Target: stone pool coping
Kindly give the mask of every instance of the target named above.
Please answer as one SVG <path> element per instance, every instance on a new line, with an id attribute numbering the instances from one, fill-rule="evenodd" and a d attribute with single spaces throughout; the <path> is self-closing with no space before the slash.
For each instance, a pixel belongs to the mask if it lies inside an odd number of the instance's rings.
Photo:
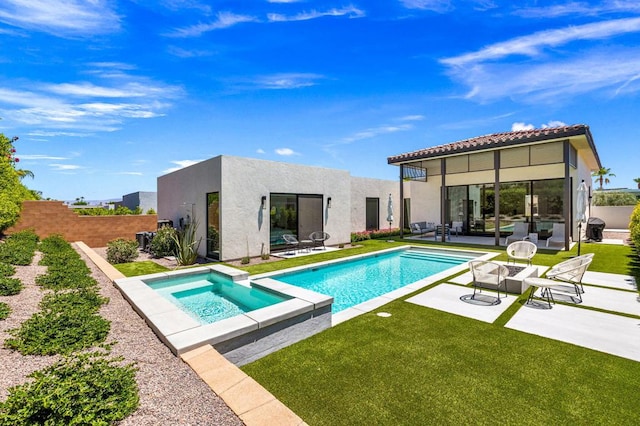
<path id="1" fill-rule="evenodd" d="M 394 300 L 398 299 L 414 292 L 452 275 L 469 270 L 468 261 L 461 264 L 454 266 L 443 271 L 359 304 L 332 315 L 332 326 L 336 325 L 365 313 L 370 312 Z M 451 248 L 441 248 L 409 245 L 405 245 L 367 253 L 305 265 L 275 271 L 251 276 L 250 280 L 257 285 L 266 282 L 274 284 L 290 285 L 272 278 L 287 273 L 298 272 L 325 266 L 369 257 L 387 253 L 411 249 L 422 251 L 431 251 L 441 253 L 445 252 L 453 254 L 472 253 L 479 255 L 474 260 L 489 260 L 499 255 L 499 252 L 489 252 L 478 250 L 467 250 Z"/>
<path id="2" fill-rule="evenodd" d="M 283 283 L 271 283 L 267 281 L 249 284 L 249 273 L 224 265 L 210 265 L 127 278 L 116 279 L 114 283 L 134 309 L 147 323 L 174 354 L 178 355 L 206 344 L 215 345 L 304 314 L 331 305 L 334 298 Z M 284 296 L 289 299 L 279 303 L 209 324 L 203 324 L 188 314 L 152 289 L 147 283 L 176 276 L 198 275 L 210 273 L 225 276 L 240 285 L 260 287 Z"/>

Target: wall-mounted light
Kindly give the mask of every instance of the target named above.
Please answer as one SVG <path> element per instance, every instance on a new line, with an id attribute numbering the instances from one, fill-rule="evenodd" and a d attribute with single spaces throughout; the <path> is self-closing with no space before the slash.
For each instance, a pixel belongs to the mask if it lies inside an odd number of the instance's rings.
<path id="1" fill-rule="evenodd" d="M 327 199 L 327 208 L 331 208 L 332 206 L 332 199 L 333 198 L 329 197 Z"/>
<path id="2" fill-rule="evenodd" d="M 262 196 L 261 199 L 261 207 L 262 209 L 266 209 L 266 198 L 267 198 L 266 196 Z"/>

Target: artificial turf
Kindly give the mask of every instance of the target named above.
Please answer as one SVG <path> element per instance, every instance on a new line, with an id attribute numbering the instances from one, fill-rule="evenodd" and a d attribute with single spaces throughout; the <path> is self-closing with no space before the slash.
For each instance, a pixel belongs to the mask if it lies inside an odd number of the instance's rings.
<path id="1" fill-rule="evenodd" d="M 311 425 L 494 424 L 637 424 L 637 396 L 640 363 L 569 344 L 504 328 L 504 322 L 520 308 L 518 302 L 492 325 L 396 300 L 371 313 L 362 315 L 245 366 L 244 370 Z M 581 253 L 597 253 L 589 270 L 634 275 L 639 282 L 637 255 L 627 246 L 582 244 Z M 535 264 L 552 265 L 576 254 L 574 249 L 568 252 L 540 251 L 535 258 Z M 376 316 L 379 311 L 391 313 L 387 318 Z M 500 254 L 498 260 L 506 260 L 506 255 Z"/>

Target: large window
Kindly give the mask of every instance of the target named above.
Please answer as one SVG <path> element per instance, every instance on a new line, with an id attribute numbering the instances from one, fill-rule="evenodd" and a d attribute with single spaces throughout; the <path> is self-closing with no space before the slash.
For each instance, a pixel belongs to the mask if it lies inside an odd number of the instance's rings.
<path id="1" fill-rule="evenodd" d="M 312 232 L 323 230 L 323 197 L 320 195 L 286 194 L 271 194 L 270 199 L 270 243 L 271 249 L 277 249 L 285 244 L 285 242 L 281 235 L 288 234 L 294 235 L 299 240 L 307 240 Z"/>
<path id="2" fill-rule="evenodd" d="M 220 260 L 220 218 L 219 209 L 220 205 L 219 200 L 219 193 L 217 192 L 207 194 L 207 235 L 206 239 L 207 253 L 208 258 Z"/>

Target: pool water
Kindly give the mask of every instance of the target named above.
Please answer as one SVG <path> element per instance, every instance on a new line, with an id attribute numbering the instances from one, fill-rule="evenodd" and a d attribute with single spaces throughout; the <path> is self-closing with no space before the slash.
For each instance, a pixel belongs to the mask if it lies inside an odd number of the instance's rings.
<path id="1" fill-rule="evenodd" d="M 157 280 L 147 284 L 161 295 L 181 308 L 203 324 L 211 323 L 276 304 L 288 299 L 282 296 L 271 293 L 267 291 L 239 284 L 227 279 L 208 274 L 203 274 Z"/>
<path id="2" fill-rule="evenodd" d="M 280 281 L 334 297 L 332 312 L 335 313 L 364 302 L 476 258 L 477 254 L 460 252 L 460 254 L 450 252 L 440 253 L 434 251 L 415 249 L 410 249 L 371 256 L 296 272 L 271 277 Z"/>

